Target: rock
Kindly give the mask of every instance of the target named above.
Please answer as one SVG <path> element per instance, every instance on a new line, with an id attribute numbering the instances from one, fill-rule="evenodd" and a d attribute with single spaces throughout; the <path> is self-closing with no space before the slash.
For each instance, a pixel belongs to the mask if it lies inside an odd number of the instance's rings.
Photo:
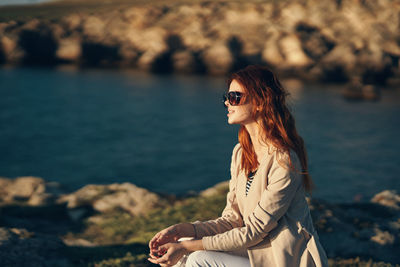
<path id="1" fill-rule="evenodd" d="M 66 32 L 64 28 L 61 23 L 51 23 L 53 24 L 49 24 L 48 27 L 52 33 L 53 38 L 57 40 L 61 39 L 62 38 L 66 35 Z"/>
<path id="2" fill-rule="evenodd" d="M 357 77 L 353 77 L 352 81 L 345 86 L 342 92 L 343 97 L 349 100 L 366 100 L 375 101 L 379 99 L 380 97 L 380 90 L 375 86 L 370 84 L 364 85 L 366 84 L 362 84 L 361 79 Z"/>
<path id="3" fill-rule="evenodd" d="M 89 16 L 82 22 L 82 26 L 83 36 L 84 36 L 90 40 L 101 41 L 104 39 L 105 35 L 105 22 L 102 18 L 94 16 Z"/>
<path id="4" fill-rule="evenodd" d="M 296 26 L 299 22 L 304 20 L 306 17 L 306 10 L 304 6 L 302 4 L 294 2 L 289 2 L 285 4 L 282 4 L 281 9 L 280 16 L 280 20 L 285 26 L 286 30 L 290 31 L 294 30 Z"/>
<path id="5" fill-rule="evenodd" d="M 269 35 L 269 37 L 265 44 L 264 48 L 262 52 L 262 58 L 265 62 L 269 64 L 277 67 L 284 63 L 284 59 L 283 54 L 282 56 L 279 46 L 278 48 L 279 33 L 275 31 L 271 31 Z"/>
<path id="6" fill-rule="evenodd" d="M 129 8 L 125 11 L 123 15 L 126 20 L 131 26 L 133 28 L 140 30 L 145 29 L 151 27 L 156 24 L 156 22 L 164 16 L 165 11 L 164 7 L 149 5 L 144 6 L 137 6 Z"/>
<path id="7" fill-rule="evenodd" d="M 168 51 L 168 47 L 165 41 L 166 37 L 167 37 L 166 32 L 163 28 L 153 27 L 152 28 L 148 28 L 142 31 L 140 30 L 131 29 L 126 37 L 137 50 L 140 55 L 137 62 L 137 66 L 141 69 L 151 71 L 153 66 L 157 59 L 164 53 Z"/>
<path id="8" fill-rule="evenodd" d="M 382 47 L 382 49 L 384 52 L 393 56 L 400 57 L 400 47 L 395 41 L 391 40 L 386 40 Z"/>
<path id="9" fill-rule="evenodd" d="M 387 231 L 382 231 L 379 229 L 374 229 L 375 235 L 371 237 L 371 240 L 381 245 L 390 245 L 394 244 L 395 239 L 394 235 L 391 234 Z"/>
<path id="10" fill-rule="evenodd" d="M 296 27 L 296 31 L 300 36 L 302 48 L 307 55 L 312 59 L 318 61 L 330 51 L 332 50 L 335 45 L 334 41 L 333 41 L 328 37 L 323 34 L 323 32 L 318 27 L 304 23 L 299 23 Z"/>
<path id="11" fill-rule="evenodd" d="M 177 51 L 179 52 L 175 52 L 172 56 L 172 62 L 174 70 L 175 70 L 181 73 L 192 73 L 196 71 L 197 69 L 197 63 L 195 58 L 192 52 L 188 51 Z"/>
<path id="12" fill-rule="evenodd" d="M 1 47 L 5 54 L 10 54 L 16 47 L 16 42 L 15 42 L 8 37 L 6 36 L 2 36 L 0 40 Z"/>
<path id="13" fill-rule="evenodd" d="M 180 33 L 180 35 L 185 46 L 194 52 L 199 52 L 205 50 L 206 48 L 211 46 L 213 41 L 212 38 L 207 37 L 205 32 L 203 30 L 203 25 L 201 21 L 199 20 L 193 20 L 187 24 L 182 30 Z"/>
<path id="14" fill-rule="evenodd" d="M 376 203 L 382 205 L 396 210 L 400 210 L 400 196 L 395 192 L 397 191 L 389 190 L 385 190 L 375 195 L 371 200 L 372 203 Z"/>
<path id="15" fill-rule="evenodd" d="M 226 194 L 229 190 L 229 181 L 225 181 L 220 183 L 219 183 L 212 187 L 205 190 L 201 191 L 199 195 L 203 197 L 209 197 L 213 196 L 217 194 L 221 194 L 222 192 Z"/>
<path id="16" fill-rule="evenodd" d="M 130 67 L 135 65 L 139 55 L 138 51 L 132 46 L 131 45 L 123 44 L 119 49 L 119 54 L 122 59 L 121 61 L 121 65 Z"/>
<path id="17" fill-rule="evenodd" d="M 100 185 L 88 185 L 79 190 L 74 193 L 62 196 L 58 199 L 58 203 L 67 203 L 67 208 L 74 210 L 78 210 L 78 214 L 73 214 L 73 217 L 82 218 L 80 217 L 85 213 L 81 210 L 90 207 L 99 212 L 104 213 L 116 209 L 120 209 L 128 212 L 133 215 L 145 214 L 161 204 L 163 202 L 157 194 L 152 193 L 145 189 L 141 188 L 129 183 L 124 183 L 122 184 Z"/>
<path id="18" fill-rule="evenodd" d="M 20 49 L 19 49 L 16 38 L 11 37 L 7 36 L 3 36 L 1 37 L 0 38 L 0 45 L 2 48 L 4 54 L 4 58 L 5 62 L 16 62 L 20 61 L 23 57 L 24 55 L 24 51 Z"/>
<path id="19" fill-rule="evenodd" d="M 54 236 L 29 232 L 23 229 L 9 228 L 0 227 L 0 265 L 3 266 L 70 266 L 70 264 L 62 253 L 65 246 L 61 240 Z"/>
<path id="20" fill-rule="evenodd" d="M 35 206 L 43 205 L 48 204 L 54 199 L 54 194 L 47 192 L 46 184 L 44 180 L 40 178 L 36 177 L 20 177 L 15 179 L 0 178 L 0 202 L 3 204 L 24 203 L 28 205 Z"/>
<path id="21" fill-rule="evenodd" d="M 283 37 L 279 40 L 280 51 L 284 58 L 285 59 L 283 63 L 284 67 L 288 68 L 305 67 L 311 65 L 313 62 L 304 52 L 302 49 L 301 42 L 297 36 L 293 34 L 290 34 Z"/>
<path id="22" fill-rule="evenodd" d="M 78 15 L 80 14 L 73 13 L 73 14 L 63 17 L 61 22 L 66 30 L 71 32 L 76 31 L 81 27 L 83 20 L 82 16 Z"/>
<path id="23" fill-rule="evenodd" d="M 328 81 L 341 81 L 339 82 L 348 81 L 349 77 L 358 73 L 352 73 L 352 70 L 354 70 L 356 65 L 356 60 L 355 52 L 350 46 L 342 44 L 338 44 L 327 54 L 321 59 L 319 65 L 322 69 L 323 73 L 322 79 Z M 357 74 L 360 75 L 360 73 Z"/>
<path id="24" fill-rule="evenodd" d="M 56 53 L 57 58 L 66 61 L 72 62 L 76 62 L 80 59 L 82 51 L 81 46 L 81 40 L 77 37 L 72 37 L 68 38 L 60 39 L 59 44 Z"/>
<path id="25" fill-rule="evenodd" d="M 31 20 L 22 25 L 21 29 L 22 28 L 24 30 L 34 30 L 38 29 L 41 25 L 41 21 L 39 19 L 35 18 Z"/>
<path id="26" fill-rule="evenodd" d="M 202 58 L 208 72 L 213 75 L 219 75 L 228 73 L 232 69 L 233 60 L 232 55 L 228 47 L 224 44 L 220 43 L 216 43 L 204 51 L 203 50 Z"/>

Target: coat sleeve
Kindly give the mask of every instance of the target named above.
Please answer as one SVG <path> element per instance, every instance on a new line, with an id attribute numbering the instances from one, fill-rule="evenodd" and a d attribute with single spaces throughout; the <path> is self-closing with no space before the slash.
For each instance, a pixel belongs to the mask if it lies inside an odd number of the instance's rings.
<path id="1" fill-rule="evenodd" d="M 212 236 L 207 236 L 202 238 L 203 246 L 205 250 L 210 250 L 229 251 L 251 247 L 261 242 L 268 233 L 277 226 L 279 219 L 285 214 L 291 203 L 299 186 L 303 183 L 301 177 L 297 172 L 289 170 L 289 154 L 284 154 L 280 161 L 276 158 L 278 152 L 274 152 L 272 164 L 268 174 L 268 185 L 262 194 L 260 200 L 252 213 L 248 216 L 247 221 L 244 226 L 235 228 L 220 234 Z M 293 163 L 298 171 L 299 162 L 293 151 L 292 154 Z"/>
<path id="2" fill-rule="evenodd" d="M 192 224 L 195 230 L 195 238 L 199 239 L 203 237 L 217 234 L 225 232 L 234 228 L 243 226 L 243 220 L 240 212 L 238 206 L 236 198 L 236 180 L 238 172 L 237 164 L 239 160 L 240 152 L 240 144 L 237 144 L 233 150 L 231 164 L 231 178 L 229 182 L 229 191 L 227 195 L 227 201 L 226 206 L 223 211 L 221 217 L 214 220 L 205 221 L 203 222 L 197 221 Z"/>

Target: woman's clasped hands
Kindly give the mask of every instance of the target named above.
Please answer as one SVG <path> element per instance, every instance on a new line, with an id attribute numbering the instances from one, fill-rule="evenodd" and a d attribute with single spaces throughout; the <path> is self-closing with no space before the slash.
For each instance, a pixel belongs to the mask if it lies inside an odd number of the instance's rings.
<path id="1" fill-rule="evenodd" d="M 190 229 L 188 225 L 184 224 L 176 224 L 178 225 L 173 225 L 159 232 L 150 240 L 149 244 L 150 252 L 148 260 L 154 264 L 158 264 L 162 266 L 172 266 L 176 264 L 187 252 L 186 248 L 178 241 L 182 236 L 185 236 L 185 229 Z"/>

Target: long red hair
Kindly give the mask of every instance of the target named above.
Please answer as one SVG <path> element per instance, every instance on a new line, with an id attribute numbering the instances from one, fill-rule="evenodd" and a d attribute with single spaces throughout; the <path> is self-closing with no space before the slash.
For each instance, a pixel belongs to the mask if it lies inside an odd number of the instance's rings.
<path id="1" fill-rule="evenodd" d="M 246 100 L 252 101 L 253 107 L 252 115 L 255 120 L 260 116 L 260 125 L 262 129 L 265 143 L 272 143 L 275 148 L 279 151 L 288 153 L 290 156 L 290 149 L 295 152 L 300 161 L 302 170 L 295 170 L 302 174 L 304 187 L 310 193 L 313 186 L 311 178 L 308 172 L 307 156 L 304 141 L 297 132 L 295 125 L 295 121 L 286 104 L 286 97 L 288 94 L 281 84 L 276 75 L 266 67 L 255 65 L 251 65 L 232 74 L 228 80 L 228 86 L 234 79 L 242 86 L 246 93 Z M 238 138 L 242 148 L 241 168 L 248 174 L 257 168 L 259 163 L 251 141 L 250 136 L 246 128 L 242 125 L 239 131 Z M 294 170 L 294 167 L 289 156 L 289 167 Z"/>

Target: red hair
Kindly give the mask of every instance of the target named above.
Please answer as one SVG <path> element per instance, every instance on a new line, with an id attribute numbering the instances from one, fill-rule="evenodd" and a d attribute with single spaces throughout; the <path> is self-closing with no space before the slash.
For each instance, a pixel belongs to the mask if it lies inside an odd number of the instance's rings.
<path id="1" fill-rule="evenodd" d="M 238 82 L 246 92 L 246 96 L 253 105 L 252 115 L 255 121 L 260 116 L 260 123 L 263 133 L 264 142 L 272 144 L 279 152 L 286 152 L 289 156 L 289 167 L 294 170 L 293 164 L 290 158 L 290 149 L 295 152 L 300 161 L 302 170 L 296 170 L 302 174 L 304 187 L 310 193 L 312 189 L 312 180 L 308 173 L 307 157 L 304 142 L 297 132 L 295 125 L 295 121 L 286 104 L 286 97 L 288 94 L 283 87 L 275 74 L 266 67 L 255 65 L 251 65 L 232 74 L 228 80 L 228 85 L 234 80 Z M 257 168 L 259 163 L 251 141 L 250 136 L 246 128 L 242 125 L 239 131 L 238 138 L 242 148 L 241 168 L 248 174 Z"/>

